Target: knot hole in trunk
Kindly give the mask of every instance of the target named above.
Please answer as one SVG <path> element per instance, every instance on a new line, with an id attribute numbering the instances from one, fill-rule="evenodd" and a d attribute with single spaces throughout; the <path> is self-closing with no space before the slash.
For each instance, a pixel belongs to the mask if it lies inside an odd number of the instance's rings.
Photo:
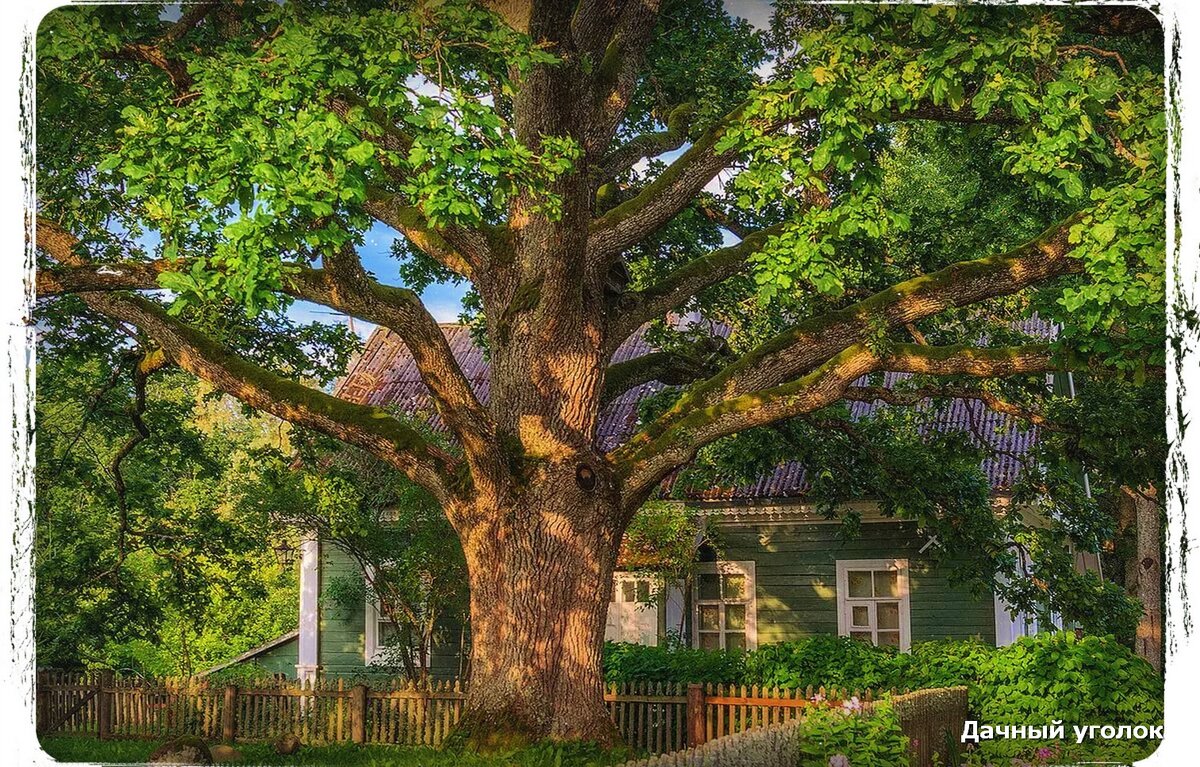
<path id="1" fill-rule="evenodd" d="M 576 481 L 580 488 L 587 492 L 594 491 L 597 481 L 596 473 L 588 464 L 582 463 L 577 466 L 575 474 Z"/>

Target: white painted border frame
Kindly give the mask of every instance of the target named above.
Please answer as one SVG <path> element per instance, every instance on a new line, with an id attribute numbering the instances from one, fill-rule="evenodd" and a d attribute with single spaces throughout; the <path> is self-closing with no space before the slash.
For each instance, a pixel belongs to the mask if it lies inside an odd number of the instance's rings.
<path id="1" fill-rule="evenodd" d="M 849 636 L 849 622 L 847 612 L 849 608 L 848 595 L 848 572 L 852 570 L 869 570 L 874 571 L 893 570 L 898 573 L 897 581 L 900 594 L 898 600 L 900 604 L 900 651 L 907 652 L 911 647 L 911 617 L 909 567 L 908 560 L 900 558 L 882 559 L 849 559 L 836 561 L 836 598 L 839 636 Z M 891 601 L 892 598 L 873 598 L 872 601 Z"/>
<path id="2" fill-rule="evenodd" d="M 747 607 L 746 618 L 746 651 L 757 649 L 758 644 L 757 629 L 757 592 L 756 563 L 752 560 L 738 560 L 730 561 L 722 561 L 698 563 L 696 574 L 741 574 L 747 577 L 748 598 L 745 603 Z M 692 646 L 699 649 L 699 579 L 697 578 L 693 588 L 690 611 L 692 620 L 691 637 Z M 722 618 L 721 641 L 724 646 L 724 623 Z M 721 603 L 725 604 L 726 600 L 720 599 Z"/>

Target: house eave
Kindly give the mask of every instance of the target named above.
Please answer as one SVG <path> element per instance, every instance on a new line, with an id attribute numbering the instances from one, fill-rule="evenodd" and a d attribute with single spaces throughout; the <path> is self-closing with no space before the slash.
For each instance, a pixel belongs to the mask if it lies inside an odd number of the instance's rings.
<path id="1" fill-rule="evenodd" d="M 196 676 L 204 677 L 251 659 L 287 643 L 299 637 L 299 628 L 253 648 L 230 660 L 199 672 Z"/>

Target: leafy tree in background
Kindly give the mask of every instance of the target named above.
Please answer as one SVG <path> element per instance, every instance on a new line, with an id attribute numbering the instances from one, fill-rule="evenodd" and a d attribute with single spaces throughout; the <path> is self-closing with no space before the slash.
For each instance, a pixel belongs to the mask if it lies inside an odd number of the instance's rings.
<path id="1" fill-rule="evenodd" d="M 279 460 L 280 435 L 265 418 L 249 418 L 198 380 L 176 370 L 144 374 L 153 365 L 134 347 L 80 356 L 78 347 L 60 345 L 54 333 L 45 336 L 39 360 L 36 524 L 35 547 L 38 663 L 50 667 L 106 666 L 149 675 L 190 674 L 227 659 L 295 627 L 297 592 L 295 574 L 280 567 L 270 547 L 278 541 L 264 516 L 247 502 L 247 494 L 263 480 L 263 460 Z"/>
<path id="2" fill-rule="evenodd" d="M 483 746 L 537 738 L 609 740 L 614 733 L 601 696 L 600 650 L 611 574 L 626 525 L 667 476 L 692 462 L 692 475 L 749 473 L 783 456 L 805 459 L 828 510 L 842 497 L 879 497 L 886 513 L 918 521 L 985 582 L 1014 564 L 1006 543 L 1024 528 L 1016 514 L 994 515 L 968 438 L 928 436 L 925 401 L 968 396 L 1031 418 L 1055 401 L 1044 374 L 1071 368 L 1098 380 L 1162 387 L 1165 137 L 1160 32 L 1149 13 L 1127 9 L 869 6 L 811 9 L 782 1 L 769 35 L 729 18 L 713 0 L 618 1 L 446 0 L 408 3 L 196 3 L 168 22 L 151 6 L 56 9 L 38 30 L 39 298 L 63 320 L 117 322 L 149 352 L 266 413 L 348 443 L 400 471 L 437 501 L 461 543 L 470 591 L 472 680 L 459 735 Z M 391 329 L 408 345 L 444 428 L 443 439 L 396 414 L 335 398 L 306 383 L 335 368 L 344 340 L 314 327 L 303 337 L 285 312 L 293 301 L 310 301 Z M 468 311 L 492 364 L 487 400 L 477 397 L 415 289 L 445 279 L 470 283 Z M 676 387 L 647 404 L 638 432 L 624 444 L 602 450 L 595 431 L 605 401 L 650 379 Z M 400 234 L 403 286 L 365 271 L 355 247 L 374 221 Z M 669 312 L 695 311 L 730 328 L 728 341 L 663 321 Z M 642 326 L 660 353 L 611 365 L 614 349 Z M 1092 503 L 1062 504 L 1071 532 L 1107 532 Z M 896 406 L 877 419 L 854 421 L 846 402 L 885 400 Z M 1032 313 L 1063 327 L 1054 339 L 1020 331 Z M 921 167 L 937 168 L 944 185 L 916 198 Z M 878 386 L 882 370 L 914 375 L 894 396 Z"/>

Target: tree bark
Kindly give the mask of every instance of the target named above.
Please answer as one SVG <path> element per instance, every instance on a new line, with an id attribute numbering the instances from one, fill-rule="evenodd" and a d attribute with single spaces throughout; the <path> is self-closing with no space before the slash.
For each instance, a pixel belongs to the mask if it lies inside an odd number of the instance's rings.
<path id="1" fill-rule="evenodd" d="M 1135 511 L 1136 539 L 1136 555 L 1134 560 L 1136 596 L 1143 604 L 1143 614 L 1136 631 L 1135 652 L 1161 674 L 1163 667 L 1163 572 L 1162 565 L 1163 535 L 1160 509 L 1155 488 L 1149 487 L 1131 493 Z"/>
<path id="2" fill-rule="evenodd" d="M 589 479 L 576 477 L 580 465 L 560 463 L 540 473 L 544 476 L 520 495 L 509 508 L 483 515 L 463 538 L 470 585 L 471 643 L 471 679 L 465 709 L 454 737 L 462 744 L 484 751 L 510 748 L 540 740 L 616 743 L 616 732 L 603 700 L 601 657 L 606 612 L 621 532 L 616 493 L 597 485 L 588 491 Z"/>

